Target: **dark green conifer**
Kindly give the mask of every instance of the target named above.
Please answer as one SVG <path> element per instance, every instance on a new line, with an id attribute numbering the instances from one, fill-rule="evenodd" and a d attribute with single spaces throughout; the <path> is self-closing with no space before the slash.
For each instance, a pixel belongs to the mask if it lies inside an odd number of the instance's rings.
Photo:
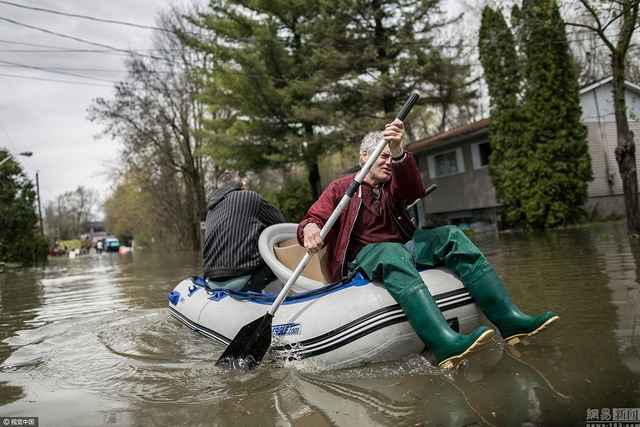
<path id="1" fill-rule="evenodd" d="M 591 162 L 586 141 L 587 129 L 582 123 L 576 70 L 570 52 L 563 23 L 555 0 L 524 0 L 522 7 L 514 9 L 513 15 L 518 33 L 516 38 L 500 13 L 488 8 L 484 9 L 479 43 L 481 58 L 491 97 L 490 143 L 493 151 L 490 160 L 490 170 L 498 196 L 506 205 L 508 222 L 528 228 L 548 228 L 576 222 L 583 212 L 582 207 L 587 199 L 587 182 L 592 179 Z"/>
<path id="2" fill-rule="evenodd" d="M 38 217 L 36 209 L 36 193 L 33 182 L 28 179 L 21 167 L 14 159 L 10 159 L 0 166 L 0 219 L 0 262 L 16 262 L 28 265 L 46 261 L 47 253 L 47 242 L 37 227 L 38 223 Z M 0 160 L 5 160 L 10 153 L 6 150 L 0 148 Z"/>
<path id="3" fill-rule="evenodd" d="M 521 69 L 522 62 L 519 58 L 515 39 L 502 14 L 487 6 L 483 9 L 479 40 L 479 50 L 491 101 L 490 107 L 491 115 L 489 127 L 489 139 L 492 152 L 490 158 L 489 169 L 498 199 L 504 202 L 508 207 L 507 220 L 512 223 L 515 219 L 511 212 L 518 211 L 522 203 L 520 192 L 521 187 L 530 185 L 526 171 L 527 154 L 528 148 L 523 144 L 522 137 L 523 112 L 521 104 L 523 85 Z"/>
<path id="4" fill-rule="evenodd" d="M 204 30 L 201 36 L 185 35 L 199 51 L 210 53 L 214 61 L 206 76 L 209 82 L 206 101 L 212 111 L 228 108 L 229 116 L 217 116 L 207 123 L 210 139 L 206 153 L 214 157 L 217 164 L 240 170 L 258 171 L 265 167 L 284 168 L 292 164 L 306 164 L 314 200 L 320 193 L 319 158 L 347 147 L 353 155 L 364 133 L 381 127 L 387 121 L 391 121 L 410 93 L 417 90 L 427 94 L 420 102 L 447 108 L 468 105 L 473 94 L 466 86 L 469 69 L 468 62 L 455 56 L 453 47 L 448 52 L 436 45 L 435 36 L 446 19 L 438 0 L 416 2 L 403 0 L 378 0 L 364 2 L 360 0 L 216 0 L 209 3 L 207 12 L 191 19 Z"/>
<path id="5" fill-rule="evenodd" d="M 587 182 L 592 180 L 591 160 L 586 140 L 587 130 L 581 121 L 581 109 L 579 99 L 579 90 L 576 69 L 570 53 L 564 24 L 555 0 L 523 0 L 521 20 L 525 29 L 522 42 L 524 53 L 527 59 L 524 68 L 526 87 L 523 107 L 525 123 L 523 138 L 531 153 L 526 164 L 531 184 L 522 190 L 521 210 L 514 215 L 533 228 L 553 227 L 576 222 L 582 214 L 582 206 L 587 200 Z"/>

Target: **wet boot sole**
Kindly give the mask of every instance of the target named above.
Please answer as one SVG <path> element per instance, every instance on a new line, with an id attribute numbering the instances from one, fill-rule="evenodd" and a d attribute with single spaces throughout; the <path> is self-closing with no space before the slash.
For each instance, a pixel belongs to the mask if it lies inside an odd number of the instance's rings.
<path id="1" fill-rule="evenodd" d="M 487 330 L 466 350 L 462 353 L 458 355 L 453 356 L 439 363 L 438 366 L 445 369 L 449 369 L 453 367 L 456 362 L 461 359 L 484 348 L 488 344 L 490 343 L 496 333 L 492 330 Z"/>
<path id="2" fill-rule="evenodd" d="M 548 319 L 548 320 L 535 330 L 531 332 L 527 333 L 517 334 L 512 336 L 505 339 L 505 343 L 508 345 L 513 346 L 517 344 L 522 340 L 520 339 L 536 335 L 545 330 L 555 323 L 560 319 L 558 315 Z"/>

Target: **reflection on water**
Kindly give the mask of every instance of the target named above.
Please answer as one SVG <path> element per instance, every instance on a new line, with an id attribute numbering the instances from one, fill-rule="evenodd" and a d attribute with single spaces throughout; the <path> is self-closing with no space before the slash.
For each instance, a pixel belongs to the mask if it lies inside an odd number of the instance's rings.
<path id="1" fill-rule="evenodd" d="M 223 349 L 215 343 L 191 332 L 168 315 L 165 294 L 187 274 L 200 272 L 200 254 L 102 254 L 52 260 L 45 269 L 10 270 L 0 275 L 0 363 L 0 416 L 38 416 L 42 425 L 261 425 L 310 425 L 371 426 L 439 424 L 444 425 L 561 425 L 586 423 L 588 409 L 640 408 L 639 288 L 640 245 L 624 236 L 624 226 L 610 225 L 567 231 L 529 234 L 479 235 L 473 239 L 486 254 L 522 309 L 532 313 L 549 309 L 558 312 L 562 321 L 548 332 L 508 350 L 497 338 L 488 349 L 461 363 L 453 372 L 434 368 L 431 356 L 413 355 L 400 360 L 323 373 L 306 364 L 274 368 L 265 365 L 252 372 L 219 371 L 213 364 Z"/>

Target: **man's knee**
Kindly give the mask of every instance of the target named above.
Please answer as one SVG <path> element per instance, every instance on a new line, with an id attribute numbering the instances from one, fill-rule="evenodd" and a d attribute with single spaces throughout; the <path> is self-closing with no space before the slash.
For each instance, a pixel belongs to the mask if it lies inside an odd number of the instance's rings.
<path id="1" fill-rule="evenodd" d="M 408 254 L 411 260 L 411 255 L 407 249 L 401 243 L 383 242 L 380 243 L 370 244 L 364 247 L 356 257 L 356 263 L 360 264 L 359 260 L 363 261 L 377 259 L 377 260 L 392 259 L 404 259 Z"/>
<path id="2" fill-rule="evenodd" d="M 470 241 L 468 237 L 459 227 L 451 225 L 449 225 L 448 227 L 447 225 L 448 239 L 449 241 L 460 242 L 465 242 Z"/>
<path id="3" fill-rule="evenodd" d="M 447 225 L 439 227 L 433 229 L 429 229 L 417 230 L 414 235 L 414 240 L 429 239 L 440 239 L 444 241 L 449 240 L 463 239 L 467 239 L 466 234 L 458 227 L 454 225 Z"/>
<path id="4" fill-rule="evenodd" d="M 356 258 L 355 262 L 359 267 L 369 278 L 382 277 L 385 270 L 406 271 L 415 268 L 412 255 L 402 244 L 385 242 L 368 245 L 360 251 Z"/>

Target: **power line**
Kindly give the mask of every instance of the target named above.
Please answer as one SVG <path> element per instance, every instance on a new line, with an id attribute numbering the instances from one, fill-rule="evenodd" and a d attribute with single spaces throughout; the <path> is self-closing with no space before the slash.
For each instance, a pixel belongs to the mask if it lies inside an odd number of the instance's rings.
<path id="1" fill-rule="evenodd" d="M 123 54 L 127 54 L 159 60 L 168 61 L 168 58 L 158 58 L 153 56 L 130 50 L 117 48 L 106 44 L 92 42 L 88 40 L 59 33 L 54 32 L 46 29 L 18 22 L 7 18 L 0 17 L 0 19 L 17 25 L 22 26 L 65 38 L 99 47 L 105 48 L 106 50 L 78 50 L 62 48 L 54 46 L 39 45 L 28 43 L 15 42 L 4 40 L 0 40 L 3 43 L 11 43 L 29 46 L 50 48 L 56 49 L 48 53 L 63 53 L 82 52 Z M 22 67 L 69 75 L 82 78 L 92 78 L 90 77 L 57 71 L 51 68 L 30 66 L 22 64 L 3 62 Z M 277 38 L 266 40 L 258 40 L 251 38 L 240 38 L 232 38 L 239 42 L 253 42 L 258 41 L 263 42 L 284 43 L 287 41 Z M 421 45 L 425 48 L 431 47 L 432 48 L 455 47 L 428 43 L 423 43 L 419 41 L 415 41 L 412 45 Z M 476 44 L 461 43 L 456 47 L 463 48 L 469 48 L 477 52 L 478 47 Z M 23 6 L 1 0 L 0 3 L 21 7 Z M 577 42 L 581 40 L 577 38 L 576 39 L 563 41 L 567 43 Z M 22 53 L 42 53 L 42 51 L 27 51 Z M 323 44 L 311 43 L 312 46 L 328 46 Z M 58 12 L 47 9 L 41 10 L 53 13 Z M 40 10 L 40 8 L 25 7 L 23 8 L 30 9 Z M 82 15 L 78 15 L 78 17 L 93 18 Z M 122 21 L 114 21 L 110 23 L 122 23 Z M 352 48 L 358 48 L 359 44 L 355 44 Z M 263 78 L 259 76 L 249 76 L 247 77 Z M 101 79 L 95 79 L 93 80 L 106 81 Z M 336 47 L 340 45 L 329 45 Z M 93 20 L 100 20 L 98 17 Z M 157 27 L 148 27 L 152 29 Z M 154 50 L 148 50 L 149 53 Z M 76 15 L 74 14 L 65 14 L 68 15 Z M 233 74 L 227 71 L 226 73 Z"/>
<path id="2" fill-rule="evenodd" d="M 0 65 L 0 67 L 17 68 L 15 67 L 26 68 L 41 68 L 46 71 L 48 70 L 67 71 L 99 73 L 109 73 L 126 74 L 131 70 L 125 69 L 110 69 L 88 68 L 66 67 L 59 67 L 55 66 L 45 67 L 34 67 L 22 64 L 12 63 L 8 61 L 0 61 Z M 155 73 L 160 74 L 167 74 L 171 71 L 154 70 Z M 4 65 L 1 63 L 4 62 Z"/>
<path id="3" fill-rule="evenodd" d="M 50 82 L 70 84 L 74 84 L 90 86 L 103 87 L 114 87 L 111 85 L 94 83 L 73 81 L 44 78 L 35 77 L 31 76 L 17 75 L 2 73 L 0 73 L 0 76 L 5 77 L 16 78 L 30 80 L 45 81 Z"/>
<path id="4" fill-rule="evenodd" d="M 59 53 L 98 53 L 121 54 L 121 53 L 110 50 L 105 49 L 101 50 L 93 49 L 64 49 L 59 49 L 4 49 L 0 49 L 0 52 L 9 53 L 46 53 L 50 54 Z M 139 50 L 135 52 L 140 52 Z"/>
<path id="5" fill-rule="evenodd" d="M 39 27 L 19 22 L 8 18 L 0 17 L 0 20 L 8 22 L 12 24 L 39 31 L 49 34 L 68 39 L 87 44 L 108 49 L 119 52 L 131 54 L 138 56 L 146 57 L 154 59 L 161 59 L 148 55 L 140 54 L 134 51 L 123 49 L 117 48 L 106 44 L 98 43 L 83 39 L 77 37 L 59 33 Z"/>
<path id="6" fill-rule="evenodd" d="M 132 52 L 139 56 L 149 56 L 144 53 L 150 53 L 159 51 L 159 49 L 144 49 L 128 50 L 125 52 L 115 51 L 111 48 L 97 49 L 79 49 L 50 45 L 21 42 L 3 39 L 0 39 L 0 43 L 12 45 L 26 46 L 40 48 L 44 49 L 0 49 L 0 52 L 13 53 L 92 53 L 116 55 L 128 54 Z"/>
<path id="7" fill-rule="evenodd" d="M 78 18 L 101 22 L 105 23 L 122 25 L 144 29 L 148 29 L 156 31 L 161 31 L 165 32 L 169 30 L 163 28 L 152 26 L 138 24 L 129 22 L 99 18 L 78 14 L 57 11 L 49 9 L 27 6 L 5 1 L 0 0 L 0 3 L 8 5 L 25 9 L 65 16 Z"/>
<path id="8" fill-rule="evenodd" d="M 159 27 L 139 24 L 124 21 L 98 18 L 86 15 L 63 12 L 49 9 L 27 6 L 1 0 L 0 0 L 0 4 L 4 4 L 31 10 L 84 19 L 100 22 L 122 25 L 171 33 L 172 30 Z M 445 44 L 439 45 L 432 45 L 431 47 L 449 48 L 464 47 L 474 49 L 478 47 L 474 44 L 469 45 L 464 43 L 457 45 L 449 45 Z M 281 39 L 275 38 L 271 40 L 260 40 L 263 42 L 267 42 L 288 44 L 289 41 Z M 240 41 L 251 41 L 251 38 L 243 38 L 239 37 L 233 39 Z M 318 46 L 328 46 L 328 45 L 321 43 L 311 43 L 311 45 Z M 338 47 L 343 47 L 339 44 L 330 44 L 329 46 Z M 420 40 L 413 43 L 413 45 L 421 45 Z M 366 45 L 371 45 L 368 41 Z M 117 48 L 111 48 L 118 50 Z"/>
<path id="9" fill-rule="evenodd" d="M 49 45 L 39 44 L 23 42 L 14 41 L 12 40 L 0 39 L 0 43 L 11 44 L 16 45 L 36 47 L 50 49 L 53 51 L 59 50 L 61 51 L 70 50 L 74 50 L 64 47 L 55 46 Z M 96 50 L 96 52 L 112 52 L 112 49 L 106 49 L 104 50 Z"/>
<path id="10" fill-rule="evenodd" d="M 60 67 L 54 66 L 49 67 L 41 67 L 48 70 L 76 71 L 74 72 L 85 72 L 108 73 L 116 73 L 123 74 L 129 71 L 125 69 L 109 69 L 87 68 Z M 21 64 L 6 64 L 0 64 L 0 67 L 7 67 L 11 68 L 20 67 L 26 67 Z"/>
<path id="11" fill-rule="evenodd" d="M 55 32 L 42 28 L 23 23 L 6 18 L 0 17 L 0 19 L 11 23 L 44 32 L 50 34 L 80 42 L 108 49 L 108 50 L 145 57 L 153 59 L 163 59 L 131 50 L 117 48 L 109 45 L 89 41 L 84 39 Z M 476 43 L 471 44 L 463 42 L 455 45 L 432 43 L 424 43 L 418 40 L 408 44 L 415 46 L 422 46 L 425 48 L 465 48 L 475 50 L 479 49 Z M 288 44 L 288 41 L 280 38 L 266 39 L 257 39 L 249 37 L 227 37 L 239 42 L 256 42 L 267 43 Z M 338 44 L 308 43 L 309 46 L 322 47 L 347 47 L 346 45 Z M 571 33 L 567 33 L 567 39 L 561 43 L 571 43 L 583 41 L 586 39 L 575 38 L 570 38 Z M 362 46 L 362 42 L 351 44 L 350 48 L 358 49 Z M 366 46 L 387 46 L 388 44 L 372 44 L 367 41 Z M 42 47 L 48 47 L 50 46 L 36 45 L 15 42 L 13 43 Z M 4 40 L 0 40 L 0 42 L 9 43 L 13 42 Z M 0 3 L 13 4 L 1 0 Z M 62 49 L 64 48 L 51 47 L 54 49 Z M 164 31 L 171 32 L 171 30 L 162 30 Z M 146 52 L 155 51 L 151 49 Z M 552 40 L 551 43 L 557 43 Z M 92 51 L 96 53 L 101 51 Z"/>
<path id="12" fill-rule="evenodd" d="M 85 76 L 79 74 L 71 73 L 43 67 L 33 66 L 12 62 L 10 61 L 0 60 L 0 63 L 6 64 L 23 68 L 33 69 L 53 73 L 60 74 L 87 79 L 100 81 L 109 83 L 114 84 L 116 82 L 95 77 L 91 77 Z"/>

